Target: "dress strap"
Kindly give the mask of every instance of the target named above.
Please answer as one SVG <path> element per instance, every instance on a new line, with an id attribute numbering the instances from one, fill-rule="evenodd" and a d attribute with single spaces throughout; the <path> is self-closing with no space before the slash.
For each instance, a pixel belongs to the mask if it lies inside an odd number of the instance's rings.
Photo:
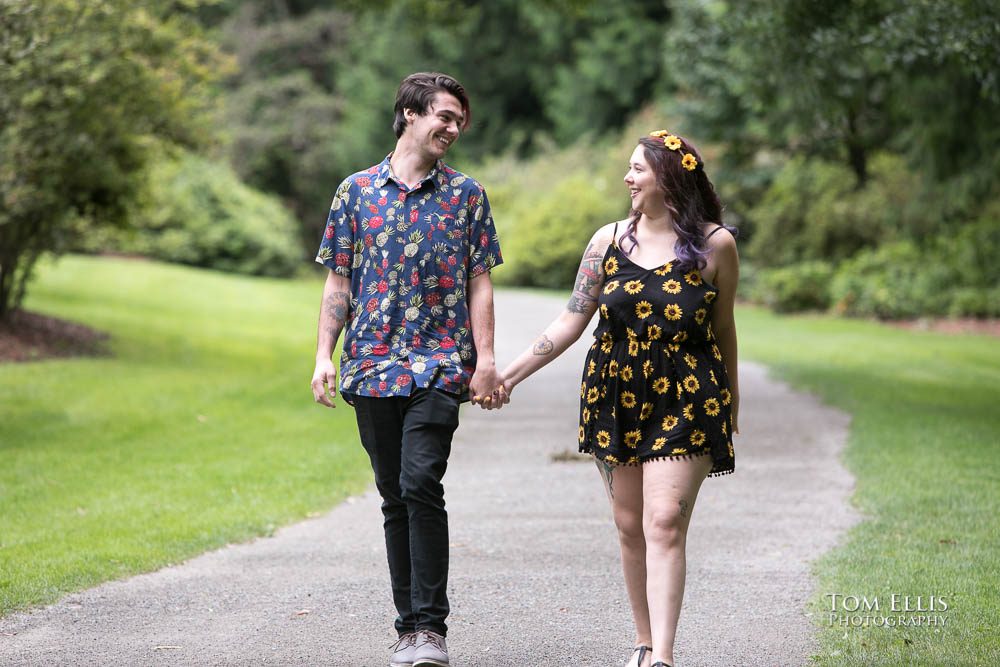
<path id="1" fill-rule="evenodd" d="M 706 240 L 708 239 L 717 232 L 723 229 L 727 229 L 724 225 L 720 224 L 718 224 L 718 226 L 708 234 L 705 238 Z"/>
<path id="2" fill-rule="evenodd" d="M 615 222 L 614 227 L 613 233 L 612 244 L 616 249 L 617 247 L 617 236 L 618 222 Z"/>

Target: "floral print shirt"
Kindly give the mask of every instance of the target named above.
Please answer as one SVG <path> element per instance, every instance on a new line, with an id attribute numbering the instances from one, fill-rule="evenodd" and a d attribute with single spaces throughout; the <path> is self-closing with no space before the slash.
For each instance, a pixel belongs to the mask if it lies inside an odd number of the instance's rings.
<path id="1" fill-rule="evenodd" d="M 503 263 L 486 192 L 478 182 L 439 161 L 427 176 L 411 189 L 396 178 L 390 169 L 390 154 L 379 164 L 348 177 L 339 187 L 332 203 L 325 232 L 315 261 L 351 280 L 352 296 L 341 361 L 341 392 L 349 402 L 351 394 L 373 397 L 407 396 L 416 388 L 437 388 L 466 398 L 476 359 L 468 303 L 467 281 Z"/>

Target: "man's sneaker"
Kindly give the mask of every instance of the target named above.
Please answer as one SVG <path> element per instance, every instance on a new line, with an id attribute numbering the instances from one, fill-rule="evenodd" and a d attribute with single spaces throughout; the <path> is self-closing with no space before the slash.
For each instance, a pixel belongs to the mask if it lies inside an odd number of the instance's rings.
<path id="1" fill-rule="evenodd" d="M 390 661 L 390 667 L 413 667 L 417 637 L 417 632 L 405 633 L 390 647 L 393 651 Z"/>
<path id="2" fill-rule="evenodd" d="M 413 663 L 413 667 L 449 667 L 449 660 L 445 637 L 428 630 L 420 630 L 418 635 Z"/>

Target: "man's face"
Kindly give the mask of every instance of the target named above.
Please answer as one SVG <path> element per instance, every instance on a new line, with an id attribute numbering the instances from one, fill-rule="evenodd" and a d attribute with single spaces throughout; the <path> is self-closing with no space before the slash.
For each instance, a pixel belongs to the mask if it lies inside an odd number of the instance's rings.
<path id="1" fill-rule="evenodd" d="M 429 106 L 425 114 L 421 116 L 414 111 L 407 109 L 405 114 L 409 124 L 405 132 L 409 135 L 410 140 L 426 158 L 436 160 L 442 158 L 450 147 L 459 137 L 460 129 L 464 123 L 464 114 L 459 100 L 450 93 L 439 91 Z"/>

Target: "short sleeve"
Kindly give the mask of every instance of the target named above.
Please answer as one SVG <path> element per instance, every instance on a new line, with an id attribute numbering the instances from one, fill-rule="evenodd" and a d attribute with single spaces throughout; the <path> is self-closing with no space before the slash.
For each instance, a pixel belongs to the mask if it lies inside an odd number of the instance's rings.
<path id="1" fill-rule="evenodd" d="M 490 205 L 485 190 L 480 185 L 475 193 L 469 197 L 470 221 L 470 245 L 468 274 L 470 278 L 475 277 L 496 267 L 503 263 L 498 237 L 492 216 Z"/>
<path id="2" fill-rule="evenodd" d="M 331 205 L 325 230 L 315 261 L 322 264 L 339 275 L 350 278 L 354 261 L 356 224 L 350 212 L 355 195 L 352 178 L 348 178 L 339 187 Z"/>

